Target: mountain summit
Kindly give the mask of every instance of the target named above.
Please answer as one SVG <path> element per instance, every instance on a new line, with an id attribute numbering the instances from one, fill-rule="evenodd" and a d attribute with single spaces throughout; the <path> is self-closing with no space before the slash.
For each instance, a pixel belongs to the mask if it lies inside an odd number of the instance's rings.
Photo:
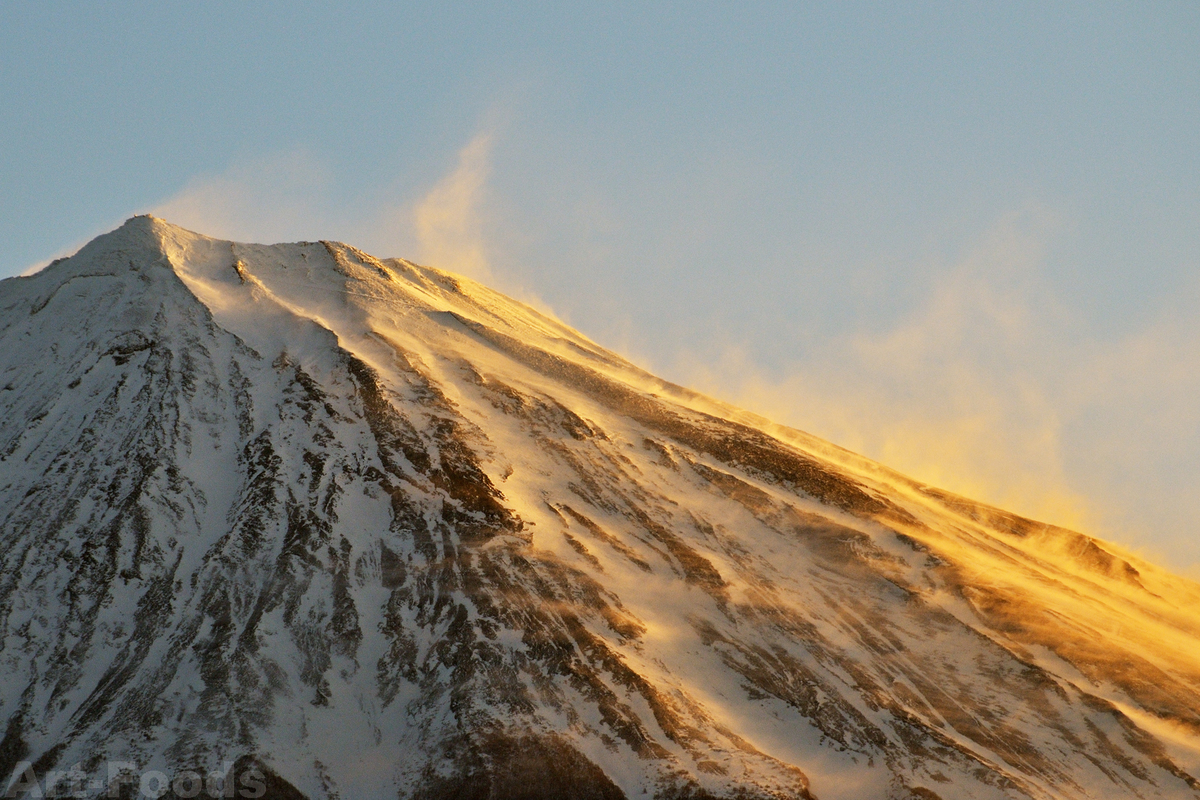
<path id="1" fill-rule="evenodd" d="M 554 798 L 1172 798 L 1200 798 L 1200 587 L 1086 537 L 938 491 L 828 444 L 654 378 L 560 323 L 465 278 L 331 242 L 260 246 L 215 240 L 139 216 L 37 274 L 0 282 L 0 781 L 37 797 L 55 770 L 82 773 L 84 796 L 107 795 L 115 762 L 135 773 L 123 796 L 146 794 L 148 769 L 168 777 L 151 787 L 177 797 L 235 793 L 173 777 L 252 767 L 258 777 L 235 796 L 404 800 Z"/>

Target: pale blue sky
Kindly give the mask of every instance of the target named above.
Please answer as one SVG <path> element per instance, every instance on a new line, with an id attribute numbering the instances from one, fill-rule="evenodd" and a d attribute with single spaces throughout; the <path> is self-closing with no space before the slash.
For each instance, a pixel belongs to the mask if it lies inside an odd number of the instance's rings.
<path id="1" fill-rule="evenodd" d="M 1141 547 L 1180 568 L 1200 562 L 1200 19 L 1197 2 L 1116 3 L 636 4 L 492 4 L 455 10 L 401 3 L 0 3 L 0 276 L 18 274 L 147 209 L 209 234 L 263 240 L 338 238 L 385 256 L 434 259 L 545 304 L 584 332 L 670 378 L 690 383 L 954 488 Z"/>

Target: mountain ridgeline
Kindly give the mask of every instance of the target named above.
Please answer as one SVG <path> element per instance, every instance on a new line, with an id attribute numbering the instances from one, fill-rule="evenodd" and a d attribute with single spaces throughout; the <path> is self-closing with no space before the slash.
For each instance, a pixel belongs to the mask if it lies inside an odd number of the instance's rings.
<path id="1" fill-rule="evenodd" d="M 799 798 L 1200 798 L 1200 587 L 1088 537 L 938 491 L 836 447 L 652 377 L 555 320 L 462 277 L 329 242 L 260 246 L 213 240 L 150 217 L 138 217 L 34 275 L 0 282 L 0 780 L 75 768 L 91 776 L 113 761 L 172 774 L 254 763 L 266 797 L 423 800 Z"/>

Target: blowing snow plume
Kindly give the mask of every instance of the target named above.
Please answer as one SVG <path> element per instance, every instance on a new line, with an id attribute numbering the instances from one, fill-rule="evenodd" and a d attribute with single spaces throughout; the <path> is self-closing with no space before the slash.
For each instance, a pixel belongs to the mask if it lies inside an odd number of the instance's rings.
<path id="1" fill-rule="evenodd" d="M 289 798 L 1043 798 L 1200 797 L 1200 588 L 1090 538 L 937 490 L 821 441 L 656 379 L 556 321 L 465 278 L 330 242 L 259 246 L 211 239 L 141 216 L 36 275 L 0 282 L 0 772 L 31 797 L 76 764 L 92 797 L 123 781 L 128 794 L 166 785 L 178 797 L 233 789 Z"/>
<path id="2" fill-rule="evenodd" d="M 460 151 L 457 167 L 437 184 L 416 206 L 413 216 L 420 257 L 423 261 L 449 268 L 478 280 L 487 281 L 491 276 L 483 239 L 481 218 L 484 192 L 490 168 L 491 135 L 481 132 Z"/>

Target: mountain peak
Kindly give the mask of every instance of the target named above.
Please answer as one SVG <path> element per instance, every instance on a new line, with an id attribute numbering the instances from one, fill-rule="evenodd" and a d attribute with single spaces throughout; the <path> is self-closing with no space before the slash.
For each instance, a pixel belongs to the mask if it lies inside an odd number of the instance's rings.
<path id="1" fill-rule="evenodd" d="M 1048 527 L 917 483 L 837 448 L 653 378 L 557 321 L 470 280 L 331 242 L 260 245 L 221 241 L 141 215 L 29 280 L 0 282 L 0 774 L 123 762 L 176 775 L 252 765 L 280 797 L 514 798 L 1041 798 L 1200 797 L 1200 587 L 1074 532 Z"/>
<path id="2" fill-rule="evenodd" d="M 130 217 L 118 228 L 93 238 L 73 255 L 56 259 L 43 269 L 28 276 L 52 283 L 71 275 L 98 269 L 110 270 L 137 268 L 154 265 L 164 255 L 163 240 L 165 235 L 200 237 L 196 234 L 147 214 Z"/>

